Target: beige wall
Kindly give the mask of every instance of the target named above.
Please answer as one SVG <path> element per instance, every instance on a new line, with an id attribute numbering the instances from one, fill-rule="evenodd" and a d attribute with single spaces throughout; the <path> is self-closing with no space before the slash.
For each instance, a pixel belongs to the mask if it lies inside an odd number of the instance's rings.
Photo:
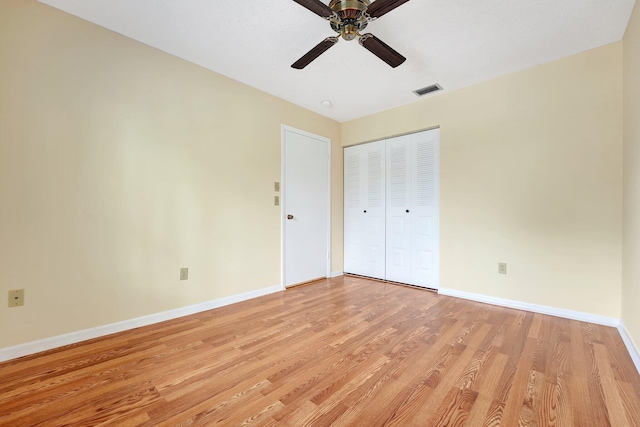
<path id="1" fill-rule="evenodd" d="M 640 150 L 638 118 L 638 10 L 625 39 L 625 284 L 622 292 L 622 42 L 457 91 L 442 94 L 402 107 L 341 125 L 266 94 L 30 0 L 2 0 L 0 8 L 0 296 L 15 288 L 26 288 L 27 306 L 14 310 L 0 304 L 0 348 L 150 314 L 280 284 L 280 209 L 272 205 L 272 183 L 280 178 L 280 124 L 286 124 L 333 139 L 333 271 L 342 270 L 342 146 L 438 125 L 442 127 L 441 228 L 441 287 L 619 318 L 620 302 L 624 295 L 624 320 L 638 343 L 640 339 L 640 318 L 632 306 L 640 295 L 640 272 L 636 263 L 640 246 Z M 190 266 L 190 281 L 177 281 L 179 267 Z M 508 262 L 509 275 L 497 275 L 497 262 Z"/>
<path id="2" fill-rule="evenodd" d="M 623 320 L 628 331 L 635 342 L 636 348 L 640 348 L 640 312 L 639 308 L 640 298 L 640 7 L 637 3 L 624 38 L 624 229 L 623 262 L 622 313 Z"/>
<path id="3" fill-rule="evenodd" d="M 0 348 L 146 315 L 280 284 L 280 208 L 273 206 L 273 182 L 280 179 L 281 123 L 333 139 L 333 271 L 342 270 L 342 150 L 340 124 L 269 95 L 30 0 L 2 0 L 0 6 L 0 292 L 5 302 L 8 289 L 26 288 L 26 306 L 11 309 L 0 303 Z M 190 280 L 182 283 L 178 278 L 180 266 L 190 267 Z"/>
<path id="4" fill-rule="evenodd" d="M 621 284 L 622 176 L 622 43 L 617 43 L 467 88 L 433 96 L 409 105 L 343 124 L 342 141 L 345 146 L 432 126 L 441 125 L 441 287 L 617 318 L 620 314 Z M 508 275 L 497 275 L 497 262 L 508 262 Z"/>

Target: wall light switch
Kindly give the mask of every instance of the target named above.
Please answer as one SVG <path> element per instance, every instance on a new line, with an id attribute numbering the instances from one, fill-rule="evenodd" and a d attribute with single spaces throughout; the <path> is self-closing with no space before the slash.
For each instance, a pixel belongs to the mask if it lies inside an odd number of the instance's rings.
<path id="1" fill-rule="evenodd" d="M 280 190 L 280 182 L 275 182 L 274 185 L 274 190 L 277 192 L 281 191 Z"/>
<path id="2" fill-rule="evenodd" d="M 274 196 L 274 204 L 275 206 L 279 206 L 280 205 L 280 201 L 279 196 Z"/>
<path id="3" fill-rule="evenodd" d="M 181 268 L 180 271 L 180 280 L 188 280 L 188 268 Z"/>

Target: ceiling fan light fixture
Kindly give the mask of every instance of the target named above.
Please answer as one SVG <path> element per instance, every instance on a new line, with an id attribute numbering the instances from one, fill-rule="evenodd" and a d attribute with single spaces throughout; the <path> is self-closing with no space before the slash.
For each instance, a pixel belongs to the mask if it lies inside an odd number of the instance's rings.
<path id="1" fill-rule="evenodd" d="M 358 28 L 354 25 L 346 25 L 342 28 L 341 35 L 344 40 L 350 41 L 353 40 L 358 37 L 359 33 L 358 32 Z"/>

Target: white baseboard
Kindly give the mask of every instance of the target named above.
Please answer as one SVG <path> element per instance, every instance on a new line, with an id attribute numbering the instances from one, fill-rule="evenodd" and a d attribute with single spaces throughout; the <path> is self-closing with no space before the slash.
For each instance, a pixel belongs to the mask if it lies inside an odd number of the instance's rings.
<path id="1" fill-rule="evenodd" d="M 344 275 L 344 272 L 342 271 L 334 271 L 336 272 L 331 272 L 331 273 L 330 277 L 333 278 L 338 277 Z"/>
<path id="2" fill-rule="evenodd" d="M 587 313 L 570 310 L 554 307 L 535 304 L 493 297 L 480 294 L 472 293 L 450 289 L 441 288 L 437 291 L 440 294 L 489 304 L 544 314 L 608 326 L 618 327 L 620 323 L 620 319 Z"/>
<path id="3" fill-rule="evenodd" d="M 635 342 L 628 332 L 624 323 L 621 319 L 618 329 L 621 336 L 626 346 L 633 361 L 638 372 L 640 373 L 640 350 Z"/>
<path id="4" fill-rule="evenodd" d="M 284 290 L 281 285 L 269 287 L 218 299 L 211 301 L 132 319 L 124 321 L 39 340 L 11 347 L 0 349 L 0 362 L 9 360 L 79 342 L 127 330 L 157 323 L 205 311 L 243 301 Z"/>

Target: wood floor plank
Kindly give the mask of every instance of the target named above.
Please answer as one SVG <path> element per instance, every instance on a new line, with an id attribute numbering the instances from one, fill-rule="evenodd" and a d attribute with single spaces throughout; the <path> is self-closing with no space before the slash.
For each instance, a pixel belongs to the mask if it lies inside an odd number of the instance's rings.
<path id="1" fill-rule="evenodd" d="M 523 404 L 518 421 L 518 427 L 525 427 L 538 426 L 538 416 L 543 385 L 544 379 L 544 375 L 534 369 L 532 369 L 529 374 L 529 378 Z"/>
<path id="2" fill-rule="evenodd" d="M 624 404 L 618 390 L 618 386 L 611 367 L 606 348 L 601 344 L 594 344 L 594 350 L 597 367 L 600 374 L 602 389 L 610 422 L 617 427 L 625 427 L 629 425 Z"/>
<path id="3" fill-rule="evenodd" d="M 13 427 L 56 426 L 275 426 L 292 427 L 307 426 L 534 427 L 568 426 L 591 427 L 640 427 L 640 377 L 616 329 L 592 324 L 462 300 L 404 286 L 352 277 L 338 277 L 212 310 L 68 346 L 0 364 L 0 425 Z"/>
<path id="4" fill-rule="evenodd" d="M 635 398 L 637 391 L 639 387 L 635 384 L 631 384 L 617 381 L 619 393 L 622 399 L 622 403 L 630 425 L 635 426 L 640 426 L 640 401 Z M 636 392 L 633 391 L 635 387 Z"/>
<path id="5" fill-rule="evenodd" d="M 506 396 L 504 408 L 504 412 L 501 419 L 501 423 L 505 425 L 511 425 L 516 426 L 519 420 L 519 416 L 524 402 L 529 382 L 530 372 L 532 365 L 533 359 L 537 345 L 537 340 L 532 338 L 526 338 L 524 347 L 518 359 L 517 365 L 512 377 L 512 384 Z"/>
<path id="6" fill-rule="evenodd" d="M 508 361 L 508 356 L 498 352 L 492 360 L 487 364 L 485 376 L 479 376 L 476 384 L 474 388 L 477 392 L 478 396 L 475 401 L 468 416 L 468 426 L 480 426 L 484 425 L 484 421 L 488 419 L 488 413 L 490 408 L 494 402 L 494 398 L 495 392 L 498 386 L 500 377 Z"/>
<path id="7" fill-rule="evenodd" d="M 427 425 L 439 425 L 432 423 L 437 423 L 448 418 L 453 410 L 458 409 L 450 407 L 451 401 L 447 398 L 453 396 L 466 399 L 473 393 L 458 393 L 460 390 L 454 387 L 464 374 L 466 367 L 471 360 L 475 352 L 474 348 L 466 346 L 457 358 L 448 363 L 443 361 L 439 363 L 436 371 L 430 372 L 425 380 L 430 387 L 435 388 L 428 403 L 415 413 L 412 421 L 414 425 L 426 426 Z"/>
<path id="8" fill-rule="evenodd" d="M 138 427 L 151 420 L 146 412 L 143 411 L 138 413 L 131 413 L 123 414 L 121 419 L 114 418 L 110 418 L 103 422 L 95 425 L 94 427 L 107 427 L 111 426 L 126 427 Z"/>
<path id="9" fill-rule="evenodd" d="M 342 405 L 342 401 L 345 399 L 359 387 L 386 365 L 391 360 L 383 356 L 378 356 L 374 364 L 368 369 L 361 372 L 329 395 L 329 397 L 319 403 L 315 411 L 307 414 L 305 418 L 301 420 L 301 425 L 323 425 L 323 416 L 327 414 L 338 405 Z M 311 401 L 318 400 L 317 395 L 310 399 Z"/>
<path id="10" fill-rule="evenodd" d="M 75 425 L 93 426 L 106 422 L 118 422 L 131 418 L 131 413 L 141 408 L 150 405 L 162 399 L 151 383 L 141 384 L 135 387 L 127 387 L 126 396 L 122 397 L 122 390 L 118 393 L 113 393 L 93 399 L 93 405 L 83 405 L 81 400 L 66 412 L 44 421 L 40 423 L 32 423 L 34 427 L 46 426 L 53 427 Z"/>
<path id="11" fill-rule="evenodd" d="M 591 341 L 594 337 L 592 328 L 587 324 L 582 323 L 583 331 L 588 333 L 584 334 L 585 341 L 584 346 L 584 355 L 588 368 L 587 384 L 589 391 L 589 407 L 586 408 L 592 421 L 597 425 L 607 426 L 612 426 L 611 420 L 609 416 L 602 384 L 602 379 L 598 365 L 595 350 L 595 345 L 602 342 L 598 340 Z M 614 423 L 613 427 L 617 427 Z"/>
<path id="12" fill-rule="evenodd" d="M 241 408 L 253 405 L 264 397 L 260 392 L 261 388 L 265 386 L 269 381 L 264 380 L 249 386 L 243 384 L 242 386 L 230 389 L 228 393 L 218 394 L 215 398 L 209 397 L 204 400 L 196 401 L 191 404 L 187 404 L 177 407 L 168 408 L 160 406 L 155 410 L 149 412 L 154 422 L 148 425 L 173 426 L 178 424 L 187 425 L 203 425 L 212 424 L 225 419 L 235 413 L 243 413 Z M 245 413 L 250 417 L 254 413 Z"/>
<path id="13" fill-rule="evenodd" d="M 393 405 L 394 399 L 408 395 L 411 389 L 387 375 L 381 373 L 377 377 L 370 379 L 368 383 L 363 384 L 360 392 L 347 402 L 342 403 L 347 407 L 333 423 L 335 426 L 346 426 L 361 425 L 372 426 L 380 425 L 381 420 L 380 416 L 387 411 L 387 407 Z"/>

